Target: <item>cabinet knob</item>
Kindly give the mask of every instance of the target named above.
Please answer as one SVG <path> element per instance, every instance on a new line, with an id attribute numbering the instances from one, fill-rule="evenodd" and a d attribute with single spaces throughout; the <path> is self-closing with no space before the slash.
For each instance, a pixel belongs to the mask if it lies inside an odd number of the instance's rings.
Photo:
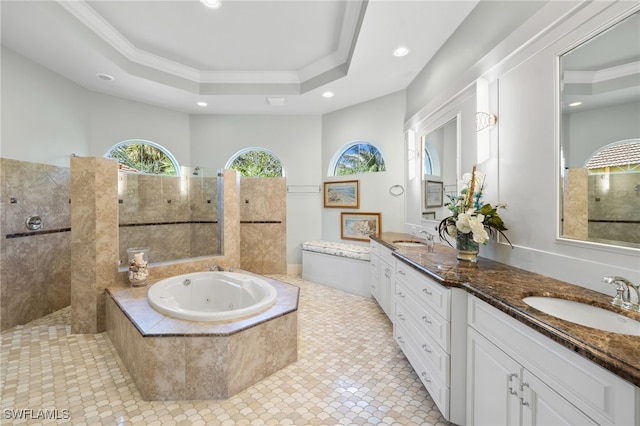
<path id="1" fill-rule="evenodd" d="M 426 294 L 430 296 L 432 295 L 432 291 L 431 293 L 428 289 L 424 288 L 421 290 Z"/>
<path id="2" fill-rule="evenodd" d="M 401 275 L 406 275 L 404 271 L 403 270 L 399 270 L 398 273 Z"/>
<path id="3" fill-rule="evenodd" d="M 397 315 L 398 319 L 399 319 L 403 321 L 405 321 L 405 319 L 404 315 L 400 314 Z"/>
<path id="4" fill-rule="evenodd" d="M 431 381 L 432 380 L 428 379 L 428 376 L 426 372 L 422 372 L 421 375 L 421 376 L 426 382 L 431 383 Z"/>
<path id="5" fill-rule="evenodd" d="M 422 316 L 422 320 L 426 323 L 428 324 L 432 324 L 432 321 L 427 318 L 429 317 L 425 316 Z"/>
<path id="6" fill-rule="evenodd" d="M 401 292 L 397 292 L 397 296 L 401 298 L 405 298 L 405 295 Z"/>
<path id="7" fill-rule="evenodd" d="M 428 353 L 431 353 L 431 351 L 428 346 L 429 345 L 423 344 L 422 347 L 423 350 Z"/>

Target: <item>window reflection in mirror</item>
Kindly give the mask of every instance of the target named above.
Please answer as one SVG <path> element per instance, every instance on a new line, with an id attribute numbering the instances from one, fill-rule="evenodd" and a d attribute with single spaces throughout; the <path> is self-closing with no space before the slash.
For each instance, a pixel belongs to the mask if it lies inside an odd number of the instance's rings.
<path id="1" fill-rule="evenodd" d="M 458 171 L 458 118 L 457 116 L 433 130 L 428 132 L 420 137 L 422 158 L 422 177 L 421 198 L 422 220 L 441 220 L 450 214 L 446 205 L 449 200 L 448 194 L 454 197 L 457 193 Z"/>
<path id="2" fill-rule="evenodd" d="M 562 193 L 560 198 L 561 206 L 560 237 L 626 247 L 640 248 L 640 12 L 636 12 L 564 54 L 560 55 L 560 97 L 562 114 L 560 124 Z"/>

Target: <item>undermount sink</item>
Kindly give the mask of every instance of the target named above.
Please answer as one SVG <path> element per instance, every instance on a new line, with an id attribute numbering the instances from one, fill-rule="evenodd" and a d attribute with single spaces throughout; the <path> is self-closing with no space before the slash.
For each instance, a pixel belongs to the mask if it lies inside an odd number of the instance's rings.
<path id="1" fill-rule="evenodd" d="M 545 313 L 564 320 L 585 326 L 597 329 L 616 333 L 636 336 L 640 336 L 640 322 L 624 316 L 612 311 L 583 303 L 554 297 L 536 296 L 522 298 L 527 305 Z"/>
<path id="2" fill-rule="evenodd" d="M 394 245 L 404 247 L 416 247 L 427 246 L 427 244 L 422 242 L 416 241 L 411 241 L 399 240 L 393 242 Z"/>

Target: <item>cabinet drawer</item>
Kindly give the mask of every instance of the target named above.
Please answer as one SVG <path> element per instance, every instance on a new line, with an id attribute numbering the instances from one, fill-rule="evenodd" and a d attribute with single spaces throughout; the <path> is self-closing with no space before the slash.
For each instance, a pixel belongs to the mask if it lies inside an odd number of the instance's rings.
<path id="1" fill-rule="evenodd" d="M 634 386 L 594 363 L 578 355 L 547 337 L 533 330 L 497 309 L 475 297 L 470 297 L 468 305 L 468 324 L 486 337 L 527 369 L 583 412 L 601 424 L 635 424 L 635 400 L 636 390 Z"/>
<path id="2" fill-rule="evenodd" d="M 400 327 L 396 327 L 396 340 L 418 376 L 444 417 L 450 419 L 450 389 L 444 383 L 440 381 L 433 374 L 432 368 L 425 363 L 423 358 L 416 353 L 413 347 L 403 335 L 406 332 Z"/>
<path id="3" fill-rule="evenodd" d="M 401 337 L 405 340 L 406 344 L 420 359 L 429 371 L 430 375 L 434 377 L 446 386 L 450 386 L 449 374 L 450 360 L 449 354 L 444 351 L 430 336 L 420 333 L 410 321 L 404 320 L 400 320 L 395 323 L 397 330 L 397 336 Z"/>
<path id="4" fill-rule="evenodd" d="M 370 254 L 373 255 L 380 255 L 381 244 L 378 243 L 378 242 L 371 240 L 370 241 Z"/>
<path id="5" fill-rule="evenodd" d="M 402 321 L 401 316 L 413 324 L 415 328 L 424 334 L 431 336 L 439 346 L 441 346 L 445 352 L 450 353 L 450 323 L 432 309 L 431 306 L 421 302 L 411 295 L 414 293 L 408 291 L 404 283 L 398 281 L 396 285 L 396 321 Z"/>
<path id="6" fill-rule="evenodd" d="M 423 302 L 434 308 L 432 309 L 444 318 L 448 320 L 450 316 L 450 290 L 427 277 L 402 262 L 397 262 L 396 269 L 396 276 L 397 280 L 404 283 L 406 288 L 418 299 L 420 304 Z"/>

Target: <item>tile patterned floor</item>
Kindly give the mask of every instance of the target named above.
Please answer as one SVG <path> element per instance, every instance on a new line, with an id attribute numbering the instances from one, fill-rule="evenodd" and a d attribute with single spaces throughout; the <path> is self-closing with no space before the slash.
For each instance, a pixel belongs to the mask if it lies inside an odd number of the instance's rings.
<path id="1" fill-rule="evenodd" d="M 299 360 L 226 401 L 143 401 L 106 334 L 86 335 L 70 335 L 70 312 L 67 308 L 23 326 L 16 327 L 1 333 L 0 374 L 0 424 L 151 425 L 447 425 L 445 421 L 394 341 L 390 324 L 376 303 L 370 300 L 289 276 L 271 276 L 300 287 L 299 328 Z"/>

